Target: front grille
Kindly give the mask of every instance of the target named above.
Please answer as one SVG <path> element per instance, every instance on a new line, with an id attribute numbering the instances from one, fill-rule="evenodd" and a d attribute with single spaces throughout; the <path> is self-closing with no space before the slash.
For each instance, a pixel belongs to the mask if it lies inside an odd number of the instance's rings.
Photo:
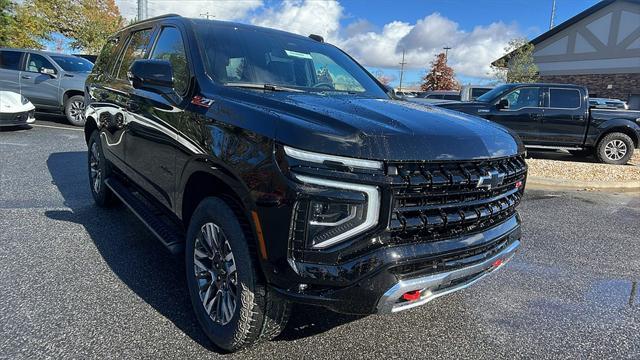
<path id="1" fill-rule="evenodd" d="M 394 173 L 393 206 L 389 228 L 393 242 L 398 244 L 421 241 L 435 241 L 485 230 L 502 222 L 515 213 L 515 209 L 521 198 L 527 167 L 521 155 L 508 158 L 468 162 L 448 163 L 389 163 L 389 173 Z M 478 187 L 479 179 L 492 174 L 501 174 L 502 182 L 494 182 L 492 188 Z"/>

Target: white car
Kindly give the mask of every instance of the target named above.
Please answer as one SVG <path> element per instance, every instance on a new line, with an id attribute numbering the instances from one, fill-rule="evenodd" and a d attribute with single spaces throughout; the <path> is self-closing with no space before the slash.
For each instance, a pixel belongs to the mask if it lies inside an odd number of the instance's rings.
<path id="1" fill-rule="evenodd" d="M 0 91 L 0 126 L 15 126 L 31 124 L 35 122 L 34 111 L 35 113 L 35 107 L 29 100 L 20 94 L 9 91 Z"/>

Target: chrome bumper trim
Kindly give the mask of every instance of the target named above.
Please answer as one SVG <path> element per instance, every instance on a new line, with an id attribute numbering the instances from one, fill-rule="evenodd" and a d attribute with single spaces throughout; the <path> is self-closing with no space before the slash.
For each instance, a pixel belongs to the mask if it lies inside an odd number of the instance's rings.
<path id="1" fill-rule="evenodd" d="M 480 263 L 452 271 L 439 273 L 418 278 L 402 280 L 397 283 L 387 291 L 382 296 L 378 303 L 377 312 L 381 314 L 398 312 L 422 305 L 436 298 L 468 287 L 476 282 L 488 274 L 500 268 L 514 256 L 520 244 L 520 240 L 516 240 L 499 253 L 488 259 Z M 421 290 L 421 295 L 419 299 L 413 301 L 403 302 L 398 302 L 404 293 Z M 441 287 L 458 279 L 466 277 L 470 277 L 468 280 L 450 287 Z M 494 266 L 495 261 L 502 260 L 501 264 Z"/>

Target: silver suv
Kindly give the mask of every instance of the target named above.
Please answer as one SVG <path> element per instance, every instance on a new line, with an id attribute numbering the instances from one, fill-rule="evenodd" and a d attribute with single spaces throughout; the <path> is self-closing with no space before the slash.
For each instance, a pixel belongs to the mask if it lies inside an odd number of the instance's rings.
<path id="1" fill-rule="evenodd" d="M 12 91 L 21 94 L 31 101 L 39 111 L 46 111 L 63 112 L 71 124 L 78 126 L 83 126 L 85 121 L 84 116 L 84 85 L 86 78 L 94 65 L 88 60 L 75 56 L 31 50 L 21 49 L 0 48 L 0 90 Z"/>

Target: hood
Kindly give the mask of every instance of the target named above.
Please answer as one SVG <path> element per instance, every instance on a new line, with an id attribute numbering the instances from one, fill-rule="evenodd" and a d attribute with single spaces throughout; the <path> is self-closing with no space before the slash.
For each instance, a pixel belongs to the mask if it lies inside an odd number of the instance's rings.
<path id="1" fill-rule="evenodd" d="M 6 91 L 0 91 L 0 113 L 15 113 L 29 111 L 34 109 L 33 104 L 27 100 L 26 104 L 22 104 L 22 95 L 14 92 Z"/>
<path id="2" fill-rule="evenodd" d="M 270 104 L 265 104 L 278 115 L 275 136 L 278 142 L 305 150 L 338 155 L 380 160 L 466 160 L 509 156 L 523 151 L 521 143 L 505 128 L 483 119 L 435 107 L 400 100 L 364 98 L 355 96 L 339 95 L 333 96 L 310 93 L 299 94 L 283 93 L 263 94 L 262 99 Z"/>

